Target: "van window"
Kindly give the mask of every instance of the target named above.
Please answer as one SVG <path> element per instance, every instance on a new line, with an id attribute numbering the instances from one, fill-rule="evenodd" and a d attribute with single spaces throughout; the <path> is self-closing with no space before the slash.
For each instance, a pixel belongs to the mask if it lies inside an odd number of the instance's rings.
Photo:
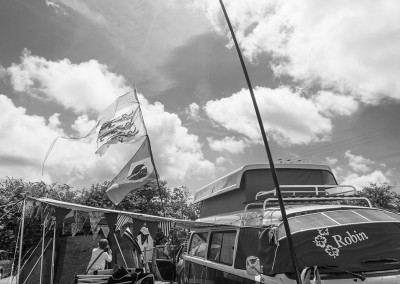
<path id="1" fill-rule="evenodd" d="M 226 264 L 233 265 L 233 257 L 236 234 L 235 230 L 229 232 L 217 232 L 211 234 L 211 242 L 210 251 L 208 257 L 208 259 Z"/>
<path id="2" fill-rule="evenodd" d="M 207 244 L 208 232 L 203 232 L 205 233 L 194 233 L 192 239 L 189 249 L 189 255 L 201 257 L 204 257 L 207 250 Z"/>

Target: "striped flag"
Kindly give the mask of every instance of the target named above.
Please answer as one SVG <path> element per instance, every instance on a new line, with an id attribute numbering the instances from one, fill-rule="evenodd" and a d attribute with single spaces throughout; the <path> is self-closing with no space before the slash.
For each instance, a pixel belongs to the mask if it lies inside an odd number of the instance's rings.
<path id="1" fill-rule="evenodd" d="M 159 226 L 162 231 L 167 238 L 170 234 L 170 231 L 172 227 L 175 227 L 175 225 L 173 221 L 161 221 L 159 224 Z"/>

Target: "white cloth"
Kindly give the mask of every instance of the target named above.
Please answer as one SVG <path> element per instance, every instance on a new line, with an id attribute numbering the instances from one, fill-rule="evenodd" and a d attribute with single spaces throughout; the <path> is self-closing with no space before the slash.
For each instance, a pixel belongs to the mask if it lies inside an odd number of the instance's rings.
<path id="1" fill-rule="evenodd" d="M 112 253 L 110 249 L 108 254 L 107 252 L 106 252 L 98 247 L 98 248 L 93 249 L 90 261 L 89 260 L 88 269 L 91 265 L 90 271 L 89 269 L 88 274 L 93 274 L 93 271 L 97 270 L 101 270 L 105 268 L 106 261 L 109 262 L 113 261 L 112 260 Z M 101 254 L 100 256 L 98 255 Z M 97 261 L 96 259 L 97 257 Z"/>

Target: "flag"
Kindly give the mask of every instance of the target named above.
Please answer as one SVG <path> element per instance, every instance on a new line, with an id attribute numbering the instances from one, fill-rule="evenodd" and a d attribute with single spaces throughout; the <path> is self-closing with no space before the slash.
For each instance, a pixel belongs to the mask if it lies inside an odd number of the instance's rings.
<path id="1" fill-rule="evenodd" d="M 136 88 L 119 97 L 109 106 L 104 111 L 100 113 L 93 128 L 84 136 L 79 137 L 59 136 L 52 141 L 46 154 L 42 166 L 42 176 L 43 174 L 45 163 L 55 144 L 59 138 L 75 140 L 78 140 L 86 138 L 95 133 L 99 126 L 100 128 L 99 135 L 97 141 L 98 150 L 95 153 L 102 156 L 111 144 L 120 143 L 132 143 L 146 135 L 146 131 L 140 115 L 139 104 L 136 94 Z"/>
<path id="2" fill-rule="evenodd" d="M 128 216 L 122 214 L 118 214 L 116 225 L 115 231 L 121 230 L 123 234 L 124 229 L 126 229 L 126 225 L 128 224 L 132 224 L 132 218 Z"/>
<path id="3" fill-rule="evenodd" d="M 112 180 L 111 185 L 107 190 L 106 193 L 109 198 L 113 203 L 117 204 L 121 202 L 125 197 L 128 193 L 141 187 L 151 181 L 156 179 L 156 171 L 151 159 L 150 148 L 148 137 L 146 137 L 139 148 L 131 159 L 124 167 L 118 175 Z"/>
<path id="4" fill-rule="evenodd" d="M 146 131 L 143 122 L 141 118 L 141 114 L 138 101 L 134 104 L 126 105 L 125 102 L 118 105 L 119 109 L 114 108 L 113 116 L 107 116 L 107 119 L 103 119 L 104 123 L 99 124 L 100 128 L 97 140 L 98 149 L 95 153 L 101 156 L 103 155 L 111 144 L 124 143 L 133 143 L 146 135 Z M 134 96 L 136 100 L 136 94 L 129 93 L 128 95 Z"/>
<path id="5" fill-rule="evenodd" d="M 155 220 L 154 222 L 152 221 L 146 221 L 146 225 L 150 234 L 153 238 L 155 237 L 157 232 L 158 224 Z"/>
<path id="6" fill-rule="evenodd" d="M 89 212 L 89 217 L 91 229 L 93 233 L 95 232 L 99 223 L 100 222 L 102 217 L 102 213 L 96 212 Z"/>
<path id="7" fill-rule="evenodd" d="M 132 219 L 133 223 L 129 226 L 129 230 L 134 238 L 138 235 L 145 222 L 142 220 L 136 219 Z"/>
<path id="8" fill-rule="evenodd" d="M 93 238 L 93 240 L 97 240 L 96 239 L 99 233 L 101 228 L 99 227 L 95 227 L 97 228 L 93 230 L 92 228 Z"/>
<path id="9" fill-rule="evenodd" d="M 159 224 L 159 226 L 162 231 L 167 238 L 170 234 L 170 231 L 173 226 L 174 228 L 174 222 L 172 221 L 161 221 Z"/>
<path id="10" fill-rule="evenodd" d="M 76 223 L 72 223 L 71 226 L 71 232 L 73 238 L 77 233 L 79 230 L 78 225 Z"/>
<path id="11" fill-rule="evenodd" d="M 109 228 L 108 226 L 102 226 L 100 227 L 102 231 L 105 238 L 107 238 L 109 234 L 110 229 Z"/>
<path id="12" fill-rule="evenodd" d="M 56 209 L 55 207 L 56 222 L 56 226 L 60 225 L 63 221 L 63 220 L 71 210 L 70 209 L 62 208 L 57 207 Z"/>

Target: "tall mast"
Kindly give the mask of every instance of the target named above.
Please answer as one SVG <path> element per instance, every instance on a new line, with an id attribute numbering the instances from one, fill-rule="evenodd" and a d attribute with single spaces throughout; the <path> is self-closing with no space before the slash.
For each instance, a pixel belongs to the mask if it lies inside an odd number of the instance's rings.
<path id="1" fill-rule="evenodd" d="M 230 21 L 224 5 L 222 0 L 219 0 L 221 6 L 226 20 L 230 30 L 240 61 L 246 80 L 256 114 L 259 126 L 262 136 L 265 148 L 268 158 L 270 166 L 272 176 L 278 197 L 279 204 L 285 229 L 293 264 L 295 271 L 296 280 L 297 284 L 301 284 L 301 280 L 299 268 L 296 255 L 293 244 L 289 225 L 279 184 L 274 163 L 273 160 L 268 141 L 256 100 L 247 70 L 244 62 L 243 57 Z"/>

